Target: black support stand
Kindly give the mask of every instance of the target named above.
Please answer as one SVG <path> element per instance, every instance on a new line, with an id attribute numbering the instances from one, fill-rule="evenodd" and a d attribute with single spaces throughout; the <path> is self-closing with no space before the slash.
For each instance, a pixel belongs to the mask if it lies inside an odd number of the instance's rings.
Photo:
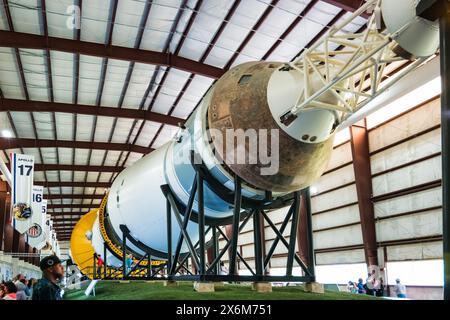
<path id="1" fill-rule="evenodd" d="M 294 193 L 294 200 L 279 230 L 268 216 L 264 209 L 256 208 L 243 213 L 242 206 L 242 189 L 240 177 L 235 177 L 235 184 L 232 226 L 232 235 L 230 239 L 218 225 L 210 225 L 205 231 L 204 212 L 204 196 L 203 192 L 204 180 L 201 170 L 197 170 L 195 179 L 192 185 L 190 197 L 183 214 L 180 213 L 175 196 L 168 185 L 160 186 L 167 201 L 167 236 L 169 247 L 167 280 L 194 281 L 262 282 L 315 282 L 314 253 L 309 254 L 311 261 L 303 262 L 295 250 L 297 235 L 297 228 L 299 221 L 300 203 L 300 192 Z M 251 267 L 238 250 L 238 242 L 239 234 L 252 217 L 253 221 L 254 233 L 255 269 Z M 271 276 L 264 273 L 280 241 L 288 249 L 286 275 L 278 276 Z M 261 234 L 260 215 L 267 222 L 276 235 L 267 254 L 263 254 L 263 246 Z M 197 197 L 197 221 L 199 228 L 199 241 L 194 245 L 187 231 L 188 222 L 192 215 L 193 205 L 195 197 Z M 175 217 L 181 230 L 179 235 L 177 244 L 174 253 L 171 249 L 172 230 L 171 226 L 172 220 L 171 210 L 175 213 Z M 190 256 L 197 272 L 195 275 L 183 275 L 177 274 Z M 205 261 L 205 249 L 207 245 L 204 237 L 211 231 L 212 236 L 209 244 L 213 249 L 213 261 L 208 265 Z M 220 275 L 220 261 L 227 251 L 229 252 L 229 275 Z M 311 212 L 308 199 L 306 209 L 308 213 L 308 231 L 309 249 L 312 250 Z M 243 276 L 238 274 L 236 267 L 238 260 L 247 268 L 251 275 Z M 304 276 L 293 276 L 294 261 L 304 270 Z M 284 238 L 283 233 L 292 217 L 289 241 Z M 189 252 L 182 258 L 180 258 L 182 245 L 184 241 L 187 245 Z M 220 234 L 225 241 L 223 248 L 219 251 L 218 238 Z"/>
<path id="2" fill-rule="evenodd" d="M 308 214 L 307 237 L 309 241 L 310 261 L 302 261 L 299 254 L 295 251 L 301 201 L 299 191 L 290 196 L 291 205 L 279 229 L 272 221 L 263 206 L 259 205 L 252 207 L 252 203 L 243 198 L 241 181 L 239 177 L 235 177 L 235 189 L 233 193 L 232 202 L 234 209 L 231 221 L 232 233 L 230 239 L 221 228 L 225 223 L 211 223 L 212 220 L 205 221 L 204 202 L 204 184 L 210 181 L 202 169 L 202 165 L 194 165 L 196 172 L 195 178 L 192 184 L 189 199 L 186 206 L 181 205 L 168 185 L 162 185 L 161 190 L 166 199 L 166 214 L 168 251 L 166 257 L 167 263 L 153 270 L 151 266 L 151 253 L 148 247 L 133 238 L 125 225 L 120 226 L 122 233 L 123 267 L 124 272 L 126 266 L 127 240 L 146 253 L 131 270 L 122 273 L 122 279 L 190 281 L 261 282 L 315 282 L 315 275 L 311 220 L 311 212 L 308 198 L 306 209 Z M 251 267 L 238 250 L 239 234 L 251 219 L 253 219 L 255 268 Z M 286 274 L 279 276 L 269 276 L 265 272 L 280 241 L 287 248 Z M 264 245 L 262 236 L 261 217 L 275 233 L 275 238 L 270 245 L 268 252 L 263 252 Z M 193 240 L 188 231 L 189 220 L 198 223 L 199 237 L 197 242 Z M 221 274 L 221 260 L 228 251 L 229 255 L 229 274 Z M 243 264 L 251 275 L 239 275 L 236 267 L 238 262 Z M 293 276 L 294 263 L 298 264 L 304 272 L 304 276 Z M 212 261 L 207 263 L 205 257 L 205 249 L 212 247 Z M 289 241 L 282 235 L 292 219 Z M 190 272 L 186 266 L 189 257 L 195 267 L 196 273 Z M 271 204 L 271 193 L 266 191 L 266 198 L 269 208 Z M 179 234 L 173 235 L 173 222 L 179 227 Z M 225 240 L 223 248 L 219 248 L 219 235 Z M 193 211 L 194 199 L 197 200 L 197 211 Z M 148 261 L 146 267 L 142 268 L 141 261 Z M 174 236 L 178 237 L 175 246 L 172 240 Z M 205 240 L 207 235 L 212 237 L 209 241 Z M 183 243 L 188 252 L 183 252 Z"/>
<path id="3" fill-rule="evenodd" d="M 450 300 L 450 170 L 449 166 L 450 152 L 450 13 L 447 11 L 444 17 L 440 17 L 440 45 L 441 75 L 442 87 L 441 102 L 442 158 L 442 181 L 443 203 L 443 249 L 444 271 L 444 300 Z"/>

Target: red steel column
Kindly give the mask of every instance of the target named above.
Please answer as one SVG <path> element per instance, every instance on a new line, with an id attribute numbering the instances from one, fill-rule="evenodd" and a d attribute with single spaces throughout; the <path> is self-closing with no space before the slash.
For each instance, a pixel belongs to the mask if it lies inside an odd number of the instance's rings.
<path id="1" fill-rule="evenodd" d="M 366 120 L 365 119 L 350 127 L 351 139 L 351 146 L 353 159 L 353 163 L 358 202 L 364 246 L 366 262 L 368 266 L 378 266 L 375 220 L 375 216 L 373 202 L 371 201 L 372 193 L 372 184 L 370 160 L 369 143 Z"/>
<path id="2" fill-rule="evenodd" d="M 231 225 L 226 225 L 225 228 L 225 233 L 227 237 L 227 238 L 231 240 L 233 236 L 233 226 Z M 235 270 L 234 274 L 238 274 L 239 266 L 238 268 L 239 261 L 240 260 L 236 259 L 237 264 L 236 262 Z M 229 261 L 231 260 L 230 255 L 231 251 L 231 247 L 228 251 Z M 232 275 L 233 273 L 230 269 L 229 271 Z"/>
<path id="3" fill-rule="evenodd" d="M 25 241 L 24 246 L 24 253 L 26 253 L 26 257 L 25 255 L 24 260 L 26 262 L 30 262 L 28 254 L 30 253 L 30 248 L 29 244 Z"/>
<path id="4" fill-rule="evenodd" d="M 297 229 L 297 239 L 298 251 L 300 258 L 308 267 L 309 255 L 309 246 L 307 232 L 308 231 L 307 224 L 307 213 L 305 196 L 303 191 L 300 198 L 301 203 L 300 204 L 299 221 Z"/>
<path id="5" fill-rule="evenodd" d="M 191 271 L 194 275 L 197 274 L 197 269 L 195 263 L 194 264 L 192 257 L 191 259 Z"/>
<path id="6" fill-rule="evenodd" d="M 212 246 L 208 248 L 207 251 L 207 258 L 208 264 L 211 264 L 213 261 L 214 251 L 213 253 L 213 248 Z"/>
<path id="7" fill-rule="evenodd" d="M 21 259 L 19 260 L 26 261 L 25 256 L 24 258 L 23 254 L 26 253 L 26 246 L 25 235 L 19 233 L 19 238 L 18 251 L 16 251 L 22 255 L 18 258 Z"/>
<path id="8" fill-rule="evenodd" d="M 35 247 L 34 249 L 33 247 L 32 252 L 34 255 L 32 260 L 32 264 L 36 266 L 39 266 L 39 258 L 35 256 L 38 254 L 38 251 Z"/>
<path id="9" fill-rule="evenodd" d="M 7 192 L 7 186 L 6 182 L 0 181 L 0 250 L 3 250 L 4 246 L 4 230 L 6 222 L 6 212 Z"/>
<path id="10" fill-rule="evenodd" d="M 4 216 L 3 224 L 4 222 L 3 229 L 3 251 L 9 253 L 13 252 L 13 235 L 14 231 L 13 227 L 10 222 L 11 222 L 11 212 L 10 208 L 11 204 L 11 200 L 10 195 L 7 195 L 6 199 L 5 200 Z"/>

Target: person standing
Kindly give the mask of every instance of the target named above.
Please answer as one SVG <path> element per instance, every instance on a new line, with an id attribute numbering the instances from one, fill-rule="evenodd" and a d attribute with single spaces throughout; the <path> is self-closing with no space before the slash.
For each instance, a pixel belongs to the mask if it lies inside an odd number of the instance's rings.
<path id="1" fill-rule="evenodd" d="M 365 287 L 363 281 L 363 280 L 364 279 L 360 278 L 359 277 L 357 286 L 358 290 L 358 294 L 365 294 L 366 292 Z"/>
<path id="2" fill-rule="evenodd" d="M 42 271 L 42 279 L 39 280 L 34 287 L 33 290 L 32 300 L 62 300 L 61 290 L 57 284 L 64 276 L 64 268 L 61 263 L 60 259 L 55 255 L 51 255 L 53 256 L 48 256 L 41 260 L 40 264 L 40 268 Z"/>
<path id="3" fill-rule="evenodd" d="M 101 275 L 102 267 L 104 266 L 104 262 L 101 257 L 101 255 L 98 255 L 97 258 L 97 277 L 100 277 Z"/>
<path id="4" fill-rule="evenodd" d="M 33 289 L 36 283 L 37 283 L 37 279 L 33 278 L 32 278 L 28 281 L 28 284 L 29 294 L 30 292 L 29 296 L 32 297 Z"/>
<path id="5" fill-rule="evenodd" d="M 357 293 L 358 291 L 357 286 L 353 281 L 349 281 L 347 285 L 347 291 L 350 293 Z"/>
<path id="6" fill-rule="evenodd" d="M 396 279 L 396 284 L 394 288 L 394 292 L 395 292 L 397 297 L 400 298 L 406 298 L 406 289 L 405 285 L 401 284 L 401 283 L 400 279 Z"/>
<path id="7" fill-rule="evenodd" d="M 366 294 L 369 295 L 373 296 L 375 291 L 374 285 L 375 287 L 375 270 L 373 270 L 371 274 L 369 271 L 366 281 Z"/>
<path id="8" fill-rule="evenodd" d="M 31 296 L 30 297 L 30 292 L 27 285 L 27 281 L 25 278 L 21 278 L 21 279 L 15 282 L 15 283 L 17 290 L 16 296 L 17 300 L 28 300 Z"/>
<path id="9" fill-rule="evenodd" d="M 219 274 L 222 275 L 227 275 L 229 274 L 229 270 L 228 269 L 225 265 L 223 261 L 220 262 L 220 267 Z"/>
<path id="10" fill-rule="evenodd" d="M 379 297 L 383 297 L 384 295 L 384 282 L 383 277 L 380 277 L 379 280 L 379 288 L 376 295 Z"/>
<path id="11" fill-rule="evenodd" d="M 126 263 L 126 275 L 128 275 L 128 274 L 131 270 L 133 263 L 133 259 L 131 254 L 127 256 Z"/>

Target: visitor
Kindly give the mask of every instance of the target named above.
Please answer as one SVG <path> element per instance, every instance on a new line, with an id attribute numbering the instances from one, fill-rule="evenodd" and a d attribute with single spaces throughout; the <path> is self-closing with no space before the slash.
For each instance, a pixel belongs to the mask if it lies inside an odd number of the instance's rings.
<path id="1" fill-rule="evenodd" d="M 372 291 L 373 296 L 378 296 L 378 292 L 380 291 L 380 287 L 381 283 L 380 283 L 379 279 L 374 278 L 373 283 L 373 293 Z"/>
<path id="2" fill-rule="evenodd" d="M 225 265 L 223 261 L 221 261 L 220 264 L 219 275 L 227 275 L 229 274 L 229 270 L 228 269 Z"/>
<path id="3" fill-rule="evenodd" d="M 363 280 L 364 279 L 360 278 L 359 277 L 357 286 L 358 290 L 358 294 L 365 294 L 366 292 L 364 282 L 363 284 Z"/>
<path id="4" fill-rule="evenodd" d="M 29 300 L 30 296 L 30 293 L 27 285 L 27 281 L 23 276 L 20 280 L 15 283 L 17 289 L 16 296 L 16 300 Z"/>
<path id="5" fill-rule="evenodd" d="M 38 281 L 34 287 L 33 291 L 32 300 L 62 300 L 61 290 L 57 284 L 64 276 L 64 268 L 61 263 L 60 259 L 55 255 L 51 255 L 53 256 L 48 256 L 41 260 L 40 264 L 40 268 L 43 273 L 43 277 Z"/>
<path id="6" fill-rule="evenodd" d="M 358 293 L 358 289 L 356 284 L 353 281 L 349 281 L 347 285 L 347 291 L 351 293 Z"/>
<path id="7" fill-rule="evenodd" d="M 25 276 L 24 275 L 19 273 L 19 274 L 16 275 L 13 279 L 13 283 L 17 286 L 21 280 L 25 279 Z"/>
<path id="8" fill-rule="evenodd" d="M 97 258 L 97 277 L 100 277 L 101 275 L 102 267 L 104 266 L 104 262 L 101 257 L 101 255 L 98 255 Z"/>
<path id="9" fill-rule="evenodd" d="M 379 288 L 376 294 L 376 296 L 381 297 L 385 296 L 384 295 L 384 281 L 382 277 L 380 277 L 379 280 Z"/>
<path id="10" fill-rule="evenodd" d="M 394 288 L 394 291 L 397 297 L 400 298 L 406 298 L 406 289 L 405 285 L 401 284 L 400 279 L 396 279 L 396 284 Z"/>
<path id="11" fill-rule="evenodd" d="M 13 281 L 9 281 L 5 283 L 4 288 L 4 297 L 1 299 L 6 300 L 16 300 L 16 296 L 17 288 Z"/>
<path id="12" fill-rule="evenodd" d="M 37 283 L 37 279 L 35 278 L 31 278 L 28 282 L 28 284 L 29 296 L 32 297 L 33 289 L 36 283 Z"/>
<path id="13" fill-rule="evenodd" d="M 367 296 L 368 295 L 374 295 L 375 275 L 375 270 L 373 270 L 372 273 L 368 273 L 368 278 L 367 276 L 365 287 Z"/>
<path id="14" fill-rule="evenodd" d="M 126 275 L 128 275 L 132 268 L 133 262 L 133 258 L 131 254 L 129 254 L 126 259 Z"/>

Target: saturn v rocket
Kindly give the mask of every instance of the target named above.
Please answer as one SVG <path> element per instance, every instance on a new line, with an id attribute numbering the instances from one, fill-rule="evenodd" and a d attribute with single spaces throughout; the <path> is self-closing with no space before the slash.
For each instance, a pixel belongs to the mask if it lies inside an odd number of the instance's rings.
<path id="1" fill-rule="evenodd" d="M 233 215 L 233 203 L 225 200 L 210 186 L 219 184 L 232 194 L 236 175 L 242 182 L 242 196 L 262 205 L 268 201 L 266 195 L 269 190 L 274 201 L 290 193 L 308 187 L 324 173 L 331 154 L 336 131 L 347 116 L 371 100 L 373 96 L 357 93 L 359 84 L 363 83 L 366 77 L 381 72 L 381 65 L 407 58 L 417 65 L 436 52 L 439 45 L 438 24 L 416 16 L 416 0 L 370 0 L 355 16 L 368 9 L 374 12 L 368 23 L 368 32 L 361 35 L 368 44 L 372 38 L 373 45 L 354 45 L 348 39 L 358 39 L 359 35 L 344 38 L 338 27 L 330 30 L 327 41 L 341 41 L 343 47 L 353 49 L 349 60 L 338 61 L 339 51 L 328 50 L 321 55 L 311 49 L 293 63 L 260 61 L 241 64 L 226 72 L 209 90 L 195 111 L 180 128 L 175 138 L 122 171 L 115 179 L 106 198 L 102 202 L 101 213 L 91 216 L 87 226 L 93 248 L 97 254 L 103 255 L 104 243 L 108 244 L 106 261 L 110 265 L 121 266 L 120 255 L 112 249 L 121 247 L 121 225 L 126 225 L 132 237 L 150 249 L 153 257 L 167 259 L 166 199 L 161 191 L 161 185 L 167 185 L 182 205 L 187 205 L 195 175 L 192 154 L 198 156 L 209 174 L 204 183 L 204 212 L 206 221 L 224 221 Z M 196 221 L 190 221 L 186 230 L 193 241 L 198 240 L 198 227 Z M 140 257 L 146 253 L 130 242 L 126 250 Z M 174 250 L 180 229 L 178 225 L 172 224 Z M 225 139 L 232 132 L 244 132 L 244 139 L 235 138 Z M 255 146 L 264 151 L 265 160 L 254 154 Z M 71 250 L 76 255 L 77 240 L 72 237 Z M 197 211 L 197 199 L 194 199 L 193 211 Z M 182 248 L 182 252 L 188 252 L 187 246 Z M 372 64 L 378 61 L 376 69 Z M 386 89 L 380 87 L 380 94 Z"/>

